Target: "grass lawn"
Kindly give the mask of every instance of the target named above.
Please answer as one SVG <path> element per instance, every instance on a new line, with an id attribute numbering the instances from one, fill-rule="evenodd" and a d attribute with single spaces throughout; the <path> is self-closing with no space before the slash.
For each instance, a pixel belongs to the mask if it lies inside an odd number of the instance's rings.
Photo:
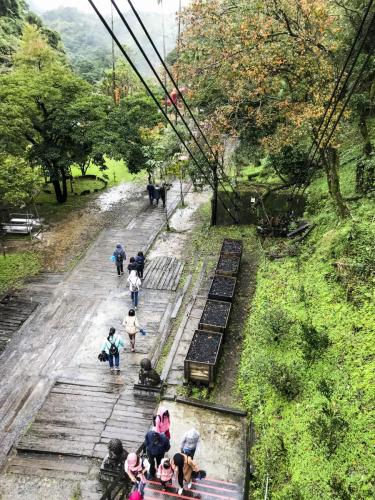
<path id="1" fill-rule="evenodd" d="M 0 295 L 6 291 L 17 286 L 21 281 L 27 277 L 33 276 L 39 272 L 41 265 L 40 259 L 36 253 L 32 252 L 20 252 L 12 254 L 7 254 L 5 258 L 2 254 L 0 257 Z"/>
<path id="2" fill-rule="evenodd" d="M 113 186 L 119 184 L 123 182 L 127 182 L 135 180 L 139 180 L 141 181 L 146 179 L 146 175 L 144 171 L 137 174 L 131 174 L 128 170 L 124 162 L 111 159 L 106 159 L 107 170 L 101 171 L 98 166 L 94 165 L 90 166 L 87 171 L 87 174 L 96 175 L 108 181 L 108 186 Z M 81 175 L 81 170 L 77 167 L 73 167 L 72 172 L 73 176 L 77 176 Z"/>

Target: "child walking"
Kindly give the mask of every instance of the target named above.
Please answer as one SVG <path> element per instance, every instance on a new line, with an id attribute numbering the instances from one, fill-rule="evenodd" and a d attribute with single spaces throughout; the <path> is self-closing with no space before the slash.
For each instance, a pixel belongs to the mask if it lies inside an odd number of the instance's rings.
<path id="1" fill-rule="evenodd" d="M 167 486 L 172 484 L 172 479 L 174 474 L 174 470 L 172 468 L 171 463 L 169 458 L 163 458 L 157 470 L 157 476 L 160 480 L 162 487 L 163 491 L 167 490 Z"/>

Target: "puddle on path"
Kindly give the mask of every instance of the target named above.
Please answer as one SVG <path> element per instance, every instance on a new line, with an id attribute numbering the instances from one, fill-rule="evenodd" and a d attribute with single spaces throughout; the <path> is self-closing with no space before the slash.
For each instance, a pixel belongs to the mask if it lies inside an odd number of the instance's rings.
<path id="1" fill-rule="evenodd" d="M 190 235 L 190 233 L 196 223 L 195 216 L 196 211 L 201 205 L 209 200 L 211 195 L 209 191 L 202 192 L 189 192 L 185 197 L 186 207 L 177 209 L 170 219 L 171 232 L 162 232 L 153 246 L 148 255 L 149 259 L 159 256 L 172 256 L 181 259 L 183 256 L 185 247 Z"/>
<path id="2" fill-rule="evenodd" d="M 96 204 L 101 211 L 107 211 L 111 209 L 113 205 L 118 203 L 127 201 L 131 197 L 138 191 L 140 190 L 139 184 L 134 182 L 127 182 L 111 188 L 103 192 L 96 200 Z"/>

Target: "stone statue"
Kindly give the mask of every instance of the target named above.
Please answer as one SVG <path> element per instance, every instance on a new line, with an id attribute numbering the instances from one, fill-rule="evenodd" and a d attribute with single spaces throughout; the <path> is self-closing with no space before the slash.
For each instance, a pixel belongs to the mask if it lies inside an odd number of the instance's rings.
<path id="1" fill-rule="evenodd" d="M 124 474 L 124 464 L 128 453 L 124 449 L 122 443 L 120 439 L 111 439 L 108 444 L 108 454 L 104 459 L 100 468 L 100 474 L 102 477 L 102 479 L 106 479 L 110 476 L 115 476 L 122 477 Z"/>
<path id="2" fill-rule="evenodd" d="M 139 380 L 140 384 L 153 387 L 158 386 L 161 382 L 160 377 L 156 370 L 152 368 L 151 361 L 147 358 L 141 359 L 140 366 L 141 368 L 139 372 Z"/>

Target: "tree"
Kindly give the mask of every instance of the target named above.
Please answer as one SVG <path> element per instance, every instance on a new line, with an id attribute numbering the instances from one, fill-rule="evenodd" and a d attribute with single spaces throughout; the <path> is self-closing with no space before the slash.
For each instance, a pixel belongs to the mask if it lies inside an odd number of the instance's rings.
<path id="1" fill-rule="evenodd" d="M 374 146 L 369 129 L 369 123 L 375 114 L 374 110 L 375 98 L 375 57 L 372 55 L 366 65 L 363 76 L 356 89 L 351 104 L 351 109 L 355 117 L 363 144 L 361 157 L 357 160 L 356 177 L 356 192 L 364 194 L 374 189 L 375 173 L 375 155 Z M 343 50 L 348 51 L 351 43 L 356 33 L 360 26 L 366 6 L 368 2 L 364 0 L 344 0 L 341 2 L 336 2 L 340 9 L 343 21 L 342 24 Z M 374 10 L 373 8 L 369 15 L 370 21 L 364 26 L 369 32 L 367 42 L 364 43 L 360 57 L 360 65 L 362 65 L 366 57 L 372 54 L 372 42 L 375 36 L 375 18 L 373 14 Z"/>
<path id="2" fill-rule="evenodd" d="M 95 135 L 98 131 L 98 124 L 108 110 L 108 100 L 93 94 L 89 85 L 74 75 L 67 65 L 64 56 L 48 46 L 45 39 L 35 27 L 26 26 L 20 47 L 15 56 L 14 67 L 0 78 L 0 146 L 8 154 L 27 159 L 31 165 L 41 166 L 52 182 L 58 202 L 65 202 L 67 198 L 67 178 L 71 165 L 76 161 L 82 161 L 93 153 Z"/>
<path id="3" fill-rule="evenodd" d="M 338 68 L 339 45 L 336 34 L 338 26 L 334 24 L 336 9 L 328 0 L 309 2 L 282 0 L 240 0 L 235 3 L 229 0 L 213 0 L 209 2 L 194 2 L 185 12 L 180 56 L 176 69 L 193 91 L 197 105 L 204 110 L 207 132 L 212 142 L 220 143 L 224 134 L 243 135 L 266 154 L 272 153 L 277 154 L 285 147 L 308 144 L 316 140 L 315 133 L 334 85 L 334 78 Z M 338 181 L 330 191 L 337 205 L 340 214 L 344 216 L 342 197 Z M 326 162 L 327 180 L 332 184 L 339 180 L 338 176 L 332 174 L 336 164 Z"/>
<path id="4" fill-rule="evenodd" d="M 42 185 L 42 178 L 40 169 L 31 167 L 21 158 L 0 155 L 0 198 L 6 203 L 18 207 L 27 206 L 31 204 L 41 189 Z"/>
<path id="5" fill-rule="evenodd" d="M 160 116 L 151 98 L 141 91 L 124 97 L 120 102 L 118 106 L 114 106 L 108 116 L 105 127 L 106 131 L 106 153 L 111 157 L 116 159 L 125 161 L 130 172 L 135 173 L 147 167 L 147 157 L 145 153 L 144 147 L 149 145 L 149 131 L 155 127 L 160 121 Z"/>

